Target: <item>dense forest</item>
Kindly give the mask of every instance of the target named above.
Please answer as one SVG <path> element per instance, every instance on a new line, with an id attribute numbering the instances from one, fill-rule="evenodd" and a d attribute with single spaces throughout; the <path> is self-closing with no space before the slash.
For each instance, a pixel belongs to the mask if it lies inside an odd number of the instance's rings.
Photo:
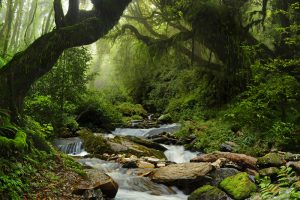
<path id="1" fill-rule="evenodd" d="M 300 0 L 43 0 L 0 0 L 0 200 L 37 199 L 52 199 L 181 200 L 237 200 L 300 199 Z"/>

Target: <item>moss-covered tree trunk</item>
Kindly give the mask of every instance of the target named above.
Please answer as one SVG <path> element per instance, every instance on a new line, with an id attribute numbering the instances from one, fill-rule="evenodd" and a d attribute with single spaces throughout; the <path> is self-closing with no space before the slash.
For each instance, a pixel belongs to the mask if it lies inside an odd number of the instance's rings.
<path id="1" fill-rule="evenodd" d="M 70 48 L 93 43 L 100 38 L 108 33 L 118 21 L 124 10 L 130 2 L 132 0 L 97 0 L 107 7 L 101 7 L 110 10 L 104 10 L 110 14 L 109 16 L 98 15 L 81 20 L 77 23 L 72 22 L 72 25 L 66 25 L 42 36 L 35 41 L 24 51 L 16 54 L 9 63 L 0 69 L 0 108 L 10 109 L 15 120 L 21 112 L 22 114 L 24 99 L 32 84 L 38 79 L 50 71 L 64 50 Z M 101 9 L 99 13 L 104 13 Z M 68 24 L 66 20 L 64 24 Z"/>

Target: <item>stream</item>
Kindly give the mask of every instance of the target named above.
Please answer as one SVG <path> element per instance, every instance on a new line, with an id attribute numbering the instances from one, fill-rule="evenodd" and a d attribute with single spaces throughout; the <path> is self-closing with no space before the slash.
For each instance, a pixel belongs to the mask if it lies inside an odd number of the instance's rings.
<path id="1" fill-rule="evenodd" d="M 182 200 L 187 199 L 187 195 L 186 195 L 175 187 L 171 187 L 171 188 L 161 184 L 157 184 L 144 177 L 140 177 L 134 174 L 136 169 L 124 169 L 119 163 L 106 161 L 95 158 L 82 158 L 77 161 L 81 163 L 106 173 L 114 179 L 119 184 L 119 189 L 115 200 L 141 200 L 139 199 L 147 200 Z M 163 125 L 158 128 L 143 129 L 123 128 L 118 128 L 107 137 L 112 137 L 115 135 L 128 135 L 142 137 L 152 136 L 164 132 L 174 132 L 179 130 L 180 125 L 176 124 L 172 124 L 168 125 Z M 55 139 L 54 144 L 59 150 L 72 156 L 84 156 L 88 154 L 84 149 L 81 139 L 77 137 L 72 138 L 62 139 Z M 171 145 L 163 145 L 168 149 L 164 152 L 168 160 L 178 163 L 182 163 L 189 162 L 190 159 L 198 155 L 194 152 L 186 151 L 183 146 Z"/>

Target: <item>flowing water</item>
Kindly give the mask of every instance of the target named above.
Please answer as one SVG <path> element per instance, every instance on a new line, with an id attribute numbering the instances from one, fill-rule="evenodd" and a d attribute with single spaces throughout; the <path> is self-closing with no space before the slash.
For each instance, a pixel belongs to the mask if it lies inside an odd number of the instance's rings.
<path id="1" fill-rule="evenodd" d="M 80 163 L 87 165 L 104 172 L 111 176 L 119 185 L 119 189 L 116 197 L 114 198 L 117 200 L 184 200 L 188 197 L 185 195 L 175 187 L 170 188 L 164 185 L 154 183 L 147 178 L 134 175 L 135 169 L 124 169 L 119 163 L 105 161 L 95 158 L 84 158 L 79 160 Z M 118 128 L 111 134 L 106 137 L 112 137 L 115 135 L 127 135 L 143 137 L 151 136 L 165 132 L 174 132 L 180 129 L 180 124 L 173 124 L 169 125 L 163 125 L 158 128 L 142 129 Z M 87 154 L 82 147 L 82 141 L 78 138 L 58 139 L 54 141 L 54 145 L 58 147 L 63 152 L 73 156 L 82 156 Z M 196 157 L 197 153 L 186 151 L 183 146 L 169 145 L 164 145 L 168 150 L 164 152 L 168 160 L 179 163 L 189 162 L 190 158 Z"/>
<path id="2" fill-rule="evenodd" d="M 119 185 L 119 189 L 115 200 L 180 200 L 187 199 L 187 196 L 180 191 L 176 188 L 170 188 L 164 185 L 154 183 L 147 178 L 134 175 L 135 169 L 128 170 L 123 168 L 120 164 L 113 162 L 104 161 L 96 158 L 88 158 L 86 159 L 80 159 L 79 162 L 81 163 L 102 171 L 106 173 L 114 179 Z M 127 173 L 131 171 L 133 173 Z"/>
<path id="3" fill-rule="evenodd" d="M 72 138 L 67 138 L 55 139 L 53 142 L 53 143 L 58 149 L 64 153 L 65 153 L 72 156 L 84 156 L 88 154 L 85 150 L 84 152 L 82 140 L 78 137 L 74 137 Z"/>
<path id="4" fill-rule="evenodd" d="M 162 145 L 168 149 L 168 150 L 164 152 L 164 153 L 168 160 L 177 163 L 184 163 L 188 162 L 193 158 L 195 158 L 198 154 L 198 152 L 194 152 L 188 151 L 184 149 L 184 146 L 180 145 Z"/>
<path id="5" fill-rule="evenodd" d="M 178 131 L 180 128 L 180 124 L 179 124 L 173 123 L 175 124 L 166 125 L 162 125 L 158 128 L 141 129 L 127 128 L 118 128 L 114 131 L 111 133 L 114 135 L 120 135 L 127 136 L 125 135 L 135 136 L 146 137 L 150 136 L 157 135 L 164 132 L 168 132 L 172 133 Z"/>

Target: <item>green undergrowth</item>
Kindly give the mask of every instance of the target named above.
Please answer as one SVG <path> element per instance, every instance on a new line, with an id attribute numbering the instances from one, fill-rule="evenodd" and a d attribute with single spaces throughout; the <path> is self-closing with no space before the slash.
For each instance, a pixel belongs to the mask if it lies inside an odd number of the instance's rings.
<path id="1" fill-rule="evenodd" d="M 277 177 L 275 181 L 272 181 L 270 177 L 266 176 L 261 177 L 257 179 L 260 187 L 259 195 L 262 200 L 275 199 L 289 199 L 293 200 L 300 199 L 299 182 L 298 180 L 297 182 L 297 177 L 294 171 L 289 167 L 282 166 L 278 172 Z"/>
<path id="2" fill-rule="evenodd" d="M 12 199 L 16 200 L 23 199 L 36 199 L 35 194 L 44 189 L 61 181 L 60 175 L 65 173 L 72 172 L 82 176 L 85 176 L 79 164 L 69 157 L 58 153 L 46 139 L 52 135 L 53 135 L 53 127 L 50 125 L 42 125 L 28 117 L 23 119 L 24 126 L 21 127 L 11 123 L 9 115 L 6 111 L 2 110 L 0 117 L 0 144 L 1 148 L 0 153 L 0 199 Z"/>
<path id="3" fill-rule="evenodd" d="M 220 150 L 220 146 L 226 142 L 233 142 L 237 144 L 233 149 L 234 152 L 243 153 L 251 155 L 256 156 L 262 155 L 269 150 L 269 147 L 262 135 L 255 133 L 248 129 L 241 128 L 234 124 L 225 121 L 219 118 L 220 119 L 212 119 L 207 121 L 203 120 L 194 120 L 184 121 L 183 120 L 181 130 L 176 134 L 181 137 L 185 137 L 191 135 L 195 135 L 196 139 L 195 143 L 188 144 L 186 147 L 200 150 L 207 153 Z"/>
<path id="4" fill-rule="evenodd" d="M 60 181 L 60 177 L 58 174 L 63 172 L 66 173 L 69 171 L 76 173 L 80 176 L 85 176 L 85 174 L 78 163 L 77 163 L 71 158 L 66 155 L 61 155 L 54 151 L 50 153 L 46 153 L 45 151 L 41 151 L 36 149 L 32 149 L 30 153 L 9 157 L 0 157 L 0 199 L 13 199 L 15 200 L 27 198 L 31 199 L 35 199 L 37 194 L 45 188 L 46 188 L 50 185 Z"/>

